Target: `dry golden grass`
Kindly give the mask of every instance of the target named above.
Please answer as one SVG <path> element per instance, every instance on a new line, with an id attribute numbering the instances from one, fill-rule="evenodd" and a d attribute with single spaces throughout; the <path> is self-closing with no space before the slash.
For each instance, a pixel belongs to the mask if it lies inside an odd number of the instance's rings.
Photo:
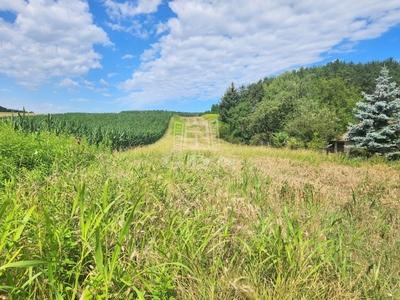
<path id="1" fill-rule="evenodd" d="M 0 112 L 0 117 L 5 117 L 9 116 L 16 115 L 16 113 L 2 112 Z"/>
<path id="2" fill-rule="evenodd" d="M 293 210 L 290 214 L 300 219 L 306 236 L 314 236 L 326 230 L 327 215 L 333 220 L 344 220 L 345 216 L 350 216 L 351 225 L 344 221 L 344 228 L 358 228 L 352 229 L 363 233 L 363 247 L 368 255 L 356 251 L 352 255 L 354 261 L 362 265 L 368 263 L 372 265 L 377 264 L 377 260 L 370 255 L 382 255 L 377 253 L 382 247 L 395 248 L 400 235 L 400 203 L 399 199 L 400 189 L 400 173 L 397 165 L 347 160 L 337 155 L 328 155 L 305 150 L 272 149 L 265 147 L 255 147 L 230 144 L 220 140 L 220 151 L 205 150 L 173 151 L 172 131 L 169 131 L 165 138 L 153 145 L 130 151 L 121 155 L 129 157 L 151 153 L 169 157 L 173 155 L 195 160 L 199 176 L 198 180 L 202 180 L 207 186 L 206 190 L 197 196 L 190 193 L 192 184 L 169 185 L 168 189 L 171 194 L 171 206 L 182 207 L 189 214 L 194 211 L 215 212 L 220 223 L 225 225 L 233 212 L 232 231 L 240 235 L 246 234 L 250 236 L 259 234 L 251 230 L 252 224 L 257 224 L 266 209 L 278 215 L 282 213 L 283 207 L 287 206 Z M 254 180 L 254 176 L 259 176 L 262 183 L 260 204 L 255 204 L 256 193 L 255 189 L 245 190 L 242 195 L 231 195 L 229 186 L 248 171 L 249 180 Z M 340 282 L 324 283 L 332 299 L 344 298 L 351 299 L 359 298 L 359 294 L 345 290 Z M 227 173 L 224 177 L 217 177 L 212 181 L 202 178 L 208 167 L 210 172 L 215 172 L 215 165 Z M 288 299 L 296 296 L 296 291 L 288 288 L 279 290 L 289 294 L 271 294 L 266 298 L 275 299 Z M 310 211 L 306 203 L 311 201 L 317 211 Z M 181 157 L 175 168 L 184 170 Z M 327 240 L 327 236 L 321 233 L 321 241 Z M 357 278 L 349 285 L 357 286 Z M 278 222 L 284 224 L 286 220 L 278 218 Z M 197 123 L 203 119 L 195 118 Z M 206 223 L 214 221 L 210 218 Z M 343 230 L 343 236 L 348 234 Z M 360 278 L 364 276 L 361 272 Z"/>
<path id="3" fill-rule="evenodd" d="M 306 150 L 271 149 L 273 148 L 238 145 L 232 145 L 220 139 L 220 150 L 215 151 L 207 147 L 206 143 L 199 143 L 197 150 L 194 146 L 183 152 L 200 154 L 205 151 L 211 152 L 218 156 L 220 163 L 227 167 L 233 167 L 231 171 L 240 172 L 244 159 L 260 170 L 263 176 L 269 176 L 273 182 L 275 194 L 279 192 L 283 182 L 289 186 L 301 191 L 305 185 L 312 185 L 318 199 L 331 203 L 344 204 L 351 200 L 353 191 L 362 191 L 367 185 L 380 187 L 381 201 L 386 205 L 399 205 L 397 198 L 400 193 L 400 172 L 394 167 L 382 164 L 360 163 L 356 165 L 346 165 L 338 161 L 335 154 L 327 155 Z M 127 156 L 151 153 L 165 154 L 172 153 L 179 153 L 179 151 L 173 151 L 172 125 L 165 137 L 153 145 L 137 148 L 119 155 Z M 197 125 L 198 134 L 201 130 L 200 125 L 207 121 L 202 117 L 194 118 L 181 118 L 185 123 Z M 205 138 L 199 135 L 198 140 L 204 142 Z"/>
<path id="4" fill-rule="evenodd" d="M 0 117 L 8 117 L 13 115 L 16 116 L 19 114 L 15 112 L 0 112 Z M 38 114 L 26 113 L 24 114 L 31 116 L 36 115 Z"/>

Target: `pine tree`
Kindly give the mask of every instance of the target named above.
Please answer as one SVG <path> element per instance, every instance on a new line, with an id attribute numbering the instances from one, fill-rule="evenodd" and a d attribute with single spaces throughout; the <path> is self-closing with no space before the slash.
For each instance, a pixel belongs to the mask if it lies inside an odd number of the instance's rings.
<path id="1" fill-rule="evenodd" d="M 400 126 L 399 122 L 400 110 L 400 91 L 396 86 L 396 82 L 390 82 L 391 77 L 389 77 L 387 68 L 383 67 L 378 78 L 376 80 L 376 85 L 375 92 L 371 94 L 362 93 L 366 102 L 357 102 L 357 106 L 354 110 L 356 124 L 349 125 L 348 140 L 355 142 L 355 147 L 365 149 L 368 155 L 378 154 L 384 155 L 389 159 L 399 158 L 400 152 Z"/>
<path id="2" fill-rule="evenodd" d="M 239 94 L 234 85 L 234 83 L 232 83 L 230 87 L 227 90 L 221 100 L 219 107 L 220 120 L 225 123 L 229 123 L 229 119 L 231 118 L 231 110 L 235 107 L 239 100 Z"/>

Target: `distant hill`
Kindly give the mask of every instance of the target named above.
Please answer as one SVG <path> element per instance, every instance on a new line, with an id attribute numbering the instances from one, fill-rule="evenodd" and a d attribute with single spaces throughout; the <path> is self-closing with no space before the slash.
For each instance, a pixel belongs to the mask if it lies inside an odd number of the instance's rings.
<path id="1" fill-rule="evenodd" d="M 0 106 L 0 112 L 23 112 L 23 110 L 9 109 L 8 109 L 4 107 Z M 30 112 L 28 113 L 32 113 L 34 112 Z M 25 112 L 27 112 L 26 110 Z"/>

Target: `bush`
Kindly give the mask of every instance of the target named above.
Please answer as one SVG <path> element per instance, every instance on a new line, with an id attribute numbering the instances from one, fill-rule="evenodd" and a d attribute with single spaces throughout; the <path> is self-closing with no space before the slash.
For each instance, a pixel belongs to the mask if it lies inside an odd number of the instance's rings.
<path id="1" fill-rule="evenodd" d="M 367 149 L 354 147 L 349 147 L 348 154 L 349 157 L 354 158 L 366 158 L 370 157 L 370 156 L 366 150 Z"/>
<path id="2" fill-rule="evenodd" d="M 392 161 L 400 160 L 400 152 L 393 152 L 386 155 L 387 160 Z"/>
<path id="3" fill-rule="evenodd" d="M 16 176 L 21 176 L 25 172 L 34 170 L 39 171 L 41 175 L 46 176 L 58 171 L 64 171 L 73 170 L 80 166 L 87 166 L 95 159 L 96 155 L 99 151 L 95 146 L 90 146 L 85 139 L 76 139 L 72 137 L 60 136 L 45 132 L 39 133 L 25 133 L 21 131 L 14 131 L 11 125 L 0 122 L 0 187 L 4 184 L 4 180 L 8 180 Z M 103 151 L 108 145 L 102 145 Z"/>
<path id="4" fill-rule="evenodd" d="M 259 145 L 268 146 L 269 144 L 269 135 L 266 133 L 255 133 L 250 140 L 250 145 L 255 146 L 261 146 Z"/>
<path id="5" fill-rule="evenodd" d="M 299 141 L 295 138 L 294 137 L 290 137 L 287 142 L 286 145 L 289 149 L 294 150 L 302 148 L 304 148 L 304 144 Z"/>
<path id="6" fill-rule="evenodd" d="M 220 138 L 224 139 L 225 141 L 229 136 L 230 134 L 229 125 L 225 123 L 221 122 L 219 122 L 219 134 Z"/>
<path id="7" fill-rule="evenodd" d="M 278 132 L 273 134 L 272 133 L 271 142 L 272 146 L 277 148 L 281 148 L 285 146 L 286 146 L 289 137 L 287 133 L 285 132 Z"/>

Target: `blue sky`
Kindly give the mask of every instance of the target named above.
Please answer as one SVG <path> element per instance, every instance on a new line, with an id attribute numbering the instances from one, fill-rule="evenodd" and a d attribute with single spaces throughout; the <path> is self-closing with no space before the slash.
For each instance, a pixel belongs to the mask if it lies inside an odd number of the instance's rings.
<path id="1" fill-rule="evenodd" d="M 37 113 L 88 112 L 115 112 L 138 109 L 162 109 L 178 111 L 205 111 L 218 101 L 233 81 L 236 85 L 247 84 L 302 66 L 321 65 L 336 59 L 358 63 L 389 58 L 400 60 L 400 2 L 396 0 L 334 0 L 321 1 L 299 0 L 254 0 L 250 1 L 190 0 L 0 0 L 0 106 L 17 109 L 25 108 Z"/>

